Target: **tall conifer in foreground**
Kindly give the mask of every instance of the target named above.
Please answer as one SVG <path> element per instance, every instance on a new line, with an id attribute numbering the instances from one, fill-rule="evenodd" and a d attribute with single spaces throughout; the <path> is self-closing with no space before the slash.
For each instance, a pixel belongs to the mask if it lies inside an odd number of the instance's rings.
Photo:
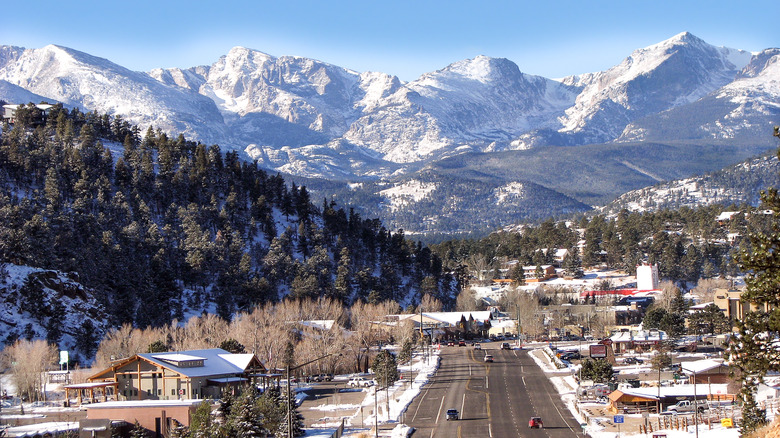
<path id="1" fill-rule="evenodd" d="M 780 197 L 776 188 L 769 188 L 761 194 L 762 206 L 758 214 L 762 214 L 762 225 L 751 227 L 749 234 L 749 247 L 742 250 L 740 268 L 747 273 L 745 280 L 747 287 L 742 296 L 744 307 L 756 310 L 749 312 L 743 320 L 737 322 L 739 333 L 730 350 L 732 364 L 737 370 L 736 374 L 743 384 L 739 394 L 743 404 L 741 430 L 743 435 L 755 430 L 766 423 L 766 412 L 757 405 L 755 398 L 756 388 L 768 372 L 780 370 L 780 350 L 776 344 L 780 335 Z M 780 128 L 774 127 L 774 136 L 780 137 Z"/>

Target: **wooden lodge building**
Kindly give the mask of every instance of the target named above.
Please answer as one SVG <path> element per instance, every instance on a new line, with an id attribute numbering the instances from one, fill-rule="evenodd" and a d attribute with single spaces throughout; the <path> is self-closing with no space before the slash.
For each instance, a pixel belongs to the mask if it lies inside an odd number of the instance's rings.
<path id="1" fill-rule="evenodd" d="M 154 353 L 139 354 L 116 362 L 110 367 L 88 378 L 89 382 L 113 389 L 117 400 L 167 400 L 213 398 L 219 398 L 224 390 L 247 384 L 259 384 L 260 380 L 275 377 L 265 373 L 265 368 L 254 354 L 233 354 L 219 348 L 178 352 Z"/>

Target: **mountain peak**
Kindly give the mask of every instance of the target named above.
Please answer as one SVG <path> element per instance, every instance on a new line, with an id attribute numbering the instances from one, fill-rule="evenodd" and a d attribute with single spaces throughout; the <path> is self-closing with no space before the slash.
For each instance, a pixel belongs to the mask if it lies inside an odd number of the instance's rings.
<path id="1" fill-rule="evenodd" d="M 444 71 L 448 71 L 462 76 L 466 78 L 483 82 L 488 82 L 500 79 L 508 75 L 513 76 L 520 74 L 520 70 L 516 64 L 505 58 L 494 58 L 483 55 L 480 55 L 472 59 L 468 59 L 456 62 L 444 69 Z"/>

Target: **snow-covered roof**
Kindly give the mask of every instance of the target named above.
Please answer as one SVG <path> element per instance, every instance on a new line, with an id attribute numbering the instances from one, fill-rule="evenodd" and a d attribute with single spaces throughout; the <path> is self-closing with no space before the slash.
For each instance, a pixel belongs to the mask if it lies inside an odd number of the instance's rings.
<path id="1" fill-rule="evenodd" d="M 614 342 L 625 342 L 656 341 L 667 339 L 669 338 L 664 331 L 658 330 L 630 330 L 632 331 L 618 332 L 611 336 L 610 339 Z"/>
<path id="2" fill-rule="evenodd" d="M 681 369 L 685 374 L 701 373 L 718 367 L 723 365 L 723 360 L 709 359 L 704 359 L 704 360 L 681 362 Z"/>
<path id="3" fill-rule="evenodd" d="M 720 215 L 715 219 L 718 221 L 726 221 L 730 220 L 732 216 L 740 212 L 736 211 L 725 211 L 720 213 Z"/>
<path id="4" fill-rule="evenodd" d="M 195 350 L 176 353 L 154 353 L 138 354 L 138 356 L 156 364 L 165 367 L 183 375 L 191 377 L 222 376 L 239 374 L 243 373 L 254 355 L 250 354 L 246 355 L 242 354 L 238 355 L 234 355 L 222 349 L 217 348 L 213 349 Z M 195 366 L 178 366 L 179 363 L 202 360 L 202 364 Z"/>
<path id="5" fill-rule="evenodd" d="M 42 423 L 10 427 L 4 430 L 8 437 L 29 437 L 42 436 L 46 434 L 58 434 L 70 431 L 79 431 L 79 422 L 46 422 Z"/>
<path id="6" fill-rule="evenodd" d="M 205 360 L 205 358 L 203 357 L 179 353 L 167 353 L 163 354 L 156 354 L 151 357 L 169 362 L 177 362 L 194 361 Z"/>
<path id="7" fill-rule="evenodd" d="M 223 354 L 217 356 L 231 363 L 241 369 L 246 370 L 250 364 L 255 355 L 252 354 Z"/>
<path id="8" fill-rule="evenodd" d="M 301 324 L 305 326 L 319 329 L 324 330 L 330 330 L 333 326 L 335 324 L 335 320 L 310 320 L 306 321 L 301 321 Z"/>
<path id="9" fill-rule="evenodd" d="M 453 326 L 460 322 L 463 316 L 468 321 L 472 316 L 475 321 L 480 321 L 480 322 L 491 319 L 494 314 L 490 311 L 467 311 L 463 312 L 423 312 L 423 315 L 432 319 L 447 323 Z"/>

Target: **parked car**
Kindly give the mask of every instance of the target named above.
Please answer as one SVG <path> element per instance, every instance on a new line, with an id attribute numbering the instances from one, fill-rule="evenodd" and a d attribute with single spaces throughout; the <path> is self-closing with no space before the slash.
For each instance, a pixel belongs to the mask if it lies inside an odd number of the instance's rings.
<path id="1" fill-rule="evenodd" d="M 543 428 L 543 422 L 541 418 L 542 417 L 531 417 L 528 424 L 529 428 Z"/>
<path id="2" fill-rule="evenodd" d="M 628 357 L 624 359 L 623 363 L 626 364 L 643 364 L 644 362 L 642 359 L 634 357 Z"/>
<path id="3" fill-rule="evenodd" d="M 560 357 L 565 360 L 581 359 L 581 354 L 577 351 L 568 351 L 570 352 L 566 352 L 562 353 Z"/>
<path id="4" fill-rule="evenodd" d="M 332 381 L 333 379 L 333 375 L 331 374 L 317 374 L 319 375 L 314 375 L 312 378 L 313 381 L 317 382 Z"/>
<path id="5" fill-rule="evenodd" d="M 446 419 L 447 421 L 452 420 L 458 420 L 459 418 L 459 413 L 457 409 L 448 409 L 446 413 Z"/>
<path id="6" fill-rule="evenodd" d="M 504 342 L 503 344 L 502 342 L 501 349 L 504 350 L 511 350 L 511 347 L 509 343 L 508 342 Z"/>
<path id="7" fill-rule="evenodd" d="M 350 380 L 349 379 L 348 385 L 351 387 L 369 387 L 374 385 L 374 381 L 366 378 L 361 377 L 357 377 Z"/>
<path id="8" fill-rule="evenodd" d="M 494 360 L 492 355 L 487 354 L 484 358 L 484 362 L 488 362 L 492 363 Z"/>

